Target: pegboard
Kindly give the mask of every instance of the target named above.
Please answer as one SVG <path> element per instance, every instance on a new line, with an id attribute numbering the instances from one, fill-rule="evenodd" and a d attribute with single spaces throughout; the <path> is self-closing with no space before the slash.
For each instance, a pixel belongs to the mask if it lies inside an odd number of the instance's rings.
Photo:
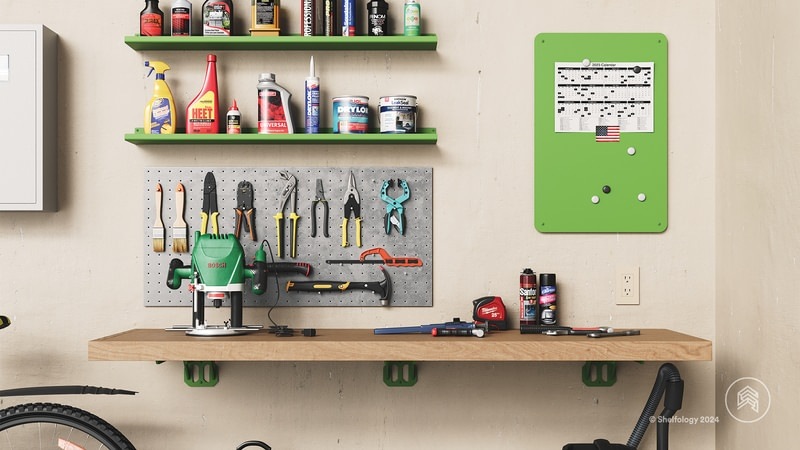
<path id="1" fill-rule="evenodd" d="M 663 232 L 667 227 L 667 166 L 668 160 L 667 99 L 667 38 L 660 33 L 543 33 L 536 36 L 534 47 L 534 217 L 536 229 L 541 232 Z"/>
<path id="2" fill-rule="evenodd" d="M 377 264 L 327 264 L 326 260 L 357 260 L 362 252 L 375 247 L 381 247 L 394 257 L 407 256 L 420 258 L 424 264 L 420 267 L 384 267 L 390 275 L 393 291 L 390 306 L 432 306 L 433 276 L 432 218 L 433 198 L 432 168 L 242 168 L 220 167 L 202 168 L 154 167 L 144 170 L 144 306 L 191 306 L 192 297 L 186 279 L 178 290 L 169 289 L 166 284 L 169 262 L 177 257 L 187 265 L 191 263 L 190 253 L 174 253 L 172 249 L 172 225 L 176 219 L 175 188 L 179 182 L 183 184 L 186 194 L 184 218 L 189 225 L 188 240 L 191 253 L 195 232 L 200 229 L 204 176 L 213 171 L 217 184 L 219 234 L 233 234 L 235 225 L 236 190 L 239 182 L 248 181 L 253 184 L 256 238 L 255 243 L 243 229 L 240 236 L 247 263 L 252 263 L 253 256 L 263 239 L 271 246 L 272 257 L 266 244 L 267 262 L 303 262 L 313 265 L 309 278 L 297 273 L 285 273 L 269 279 L 267 291 L 260 296 L 252 294 L 249 280 L 243 296 L 245 306 L 271 306 L 277 301 L 277 306 L 380 306 L 379 295 L 368 291 L 350 290 L 341 293 L 285 292 L 286 281 L 354 281 L 359 282 L 382 281 L 384 277 Z M 286 183 L 278 174 L 283 170 L 297 178 L 297 212 L 299 216 L 297 228 L 297 257 L 292 259 L 289 254 L 290 220 L 284 220 L 284 257 L 278 259 L 276 245 L 277 235 L 275 215 L 280 207 L 280 194 Z M 387 204 L 379 196 L 384 180 L 395 179 L 395 187 L 387 193 L 396 199 L 403 191 L 397 188 L 397 178 L 407 180 L 411 197 L 404 203 L 406 223 L 404 236 L 394 229 L 387 235 L 383 227 Z M 344 208 L 344 195 L 351 170 L 355 176 L 357 189 L 361 197 L 362 247 L 355 247 L 355 221 L 352 216 L 348 222 L 348 239 L 351 245 L 343 249 L 341 228 Z M 165 252 L 153 252 L 152 228 L 156 215 L 154 197 L 157 182 L 163 186 L 162 219 L 165 226 Z M 311 203 L 314 198 L 317 178 L 323 179 L 324 193 L 330 207 L 328 237 L 324 237 L 322 203 L 317 205 L 317 237 L 311 237 Z M 287 218 L 291 210 L 291 199 L 283 213 Z"/>

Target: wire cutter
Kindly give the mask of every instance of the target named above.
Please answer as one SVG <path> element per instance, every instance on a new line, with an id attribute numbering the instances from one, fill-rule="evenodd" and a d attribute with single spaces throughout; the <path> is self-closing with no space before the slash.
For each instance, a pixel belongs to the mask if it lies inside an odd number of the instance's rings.
<path id="1" fill-rule="evenodd" d="M 403 193 L 399 197 L 395 198 L 388 195 L 387 191 L 394 187 L 394 179 L 384 181 L 381 191 L 381 199 L 387 203 L 385 218 L 385 228 L 386 234 L 390 234 L 392 225 L 404 236 L 406 219 L 405 218 L 403 204 L 410 196 L 410 190 L 406 181 L 407 180 L 397 179 L 398 187 L 403 188 Z"/>
<path id="2" fill-rule="evenodd" d="M 328 229 L 329 221 L 329 208 L 328 201 L 325 199 L 322 179 L 316 179 L 316 194 L 311 207 L 312 212 L 311 223 L 311 237 L 316 237 L 316 230 L 317 226 L 316 221 L 316 208 L 318 203 L 322 203 L 323 211 L 323 233 L 326 238 L 329 237 Z"/>
<path id="3" fill-rule="evenodd" d="M 213 234 L 218 235 L 219 233 L 218 218 L 217 189 L 216 181 L 212 172 L 207 172 L 204 179 L 203 196 L 203 204 L 201 212 L 201 223 L 200 234 L 206 234 L 209 221 L 211 222 L 212 230 Z"/>
<path id="4" fill-rule="evenodd" d="M 361 248 L 361 222 L 360 197 L 356 187 L 354 175 L 351 170 L 349 177 L 347 187 L 344 197 L 344 215 L 342 225 L 342 247 L 346 247 L 349 245 L 347 237 L 347 228 L 348 220 L 351 214 L 354 216 L 356 225 L 355 224 L 356 234 L 356 246 Z"/>
<path id="5" fill-rule="evenodd" d="M 292 209 L 289 218 L 291 225 L 291 235 L 290 242 L 292 259 L 296 257 L 297 243 L 297 222 L 300 217 L 297 213 L 297 180 L 295 176 L 281 170 L 280 174 L 281 178 L 287 181 L 287 182 L 281 194 L 281 206 L 279 212 L 273 217 L 276 219 L 277 239 L 277 254 L 279 258 L 283 258 L 283 240 L 284 216 L 283 212 L 286 208 L 288 202 L 291 196 L 292 202 Z"/>
<path id="6" fill-rule="evenodd" d="M 254 215 L 253 200 L 254 196 L 252 183 L 245 181 L 241 181 L 237 187 L 237 205 L 235 210 L 236 214 L 235 233 L 236 238 L 239 239 L 240 237 L 242 225 L 244 226 L 244 230 L 249 233 L 252 240 L 257 241 L 256 233 L 254 225 Z"/>

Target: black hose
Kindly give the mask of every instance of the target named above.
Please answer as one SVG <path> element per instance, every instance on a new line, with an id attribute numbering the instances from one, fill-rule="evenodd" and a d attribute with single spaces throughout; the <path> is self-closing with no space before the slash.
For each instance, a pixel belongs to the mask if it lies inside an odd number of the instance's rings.
<path id="1" fill-rule="evenodd" d="M 672 363 L 665 363 L 659 369 L 652 391 L 628 441 L 626 445 L 632 449 L 637 449 L 652 419 L 656 417 L 655 412 L 668 385 L 680 385 L 680 390 L 670 388 L 671 393 L 670 397 L 673 398 L 679 394 L 682 399 L 683 383 L 678 370 Z M 659 438 L 658 449 L 662 450 L 662 439 L 664 444 L 663 450 L 666 450 L 668 426 L 668 420 L 658 420 Z M 677 401 L 677 408 L 675 408 L 675 401 L 671 399 L 670 403 L 665 402 L 665 408 L 659 417 L 671 417 L 680 407 L 680 401 Z"/>

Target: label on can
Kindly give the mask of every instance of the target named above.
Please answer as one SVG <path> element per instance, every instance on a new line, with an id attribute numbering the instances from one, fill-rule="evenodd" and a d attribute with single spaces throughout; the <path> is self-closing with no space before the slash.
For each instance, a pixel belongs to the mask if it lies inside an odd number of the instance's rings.
<path id="1" fill-rule="evenodd" d="M 263 134 L 285 134 L 289 133 L 289 129 L 285 109 L 288 105 L 284 105 L 280 92 L 276 89 L 260 89 L 258 93 L 259 94 L 258 103 L 258 133 Z"/>
<path id="2" fill-rule="evenodd" d="M 173 7 L 171 15 L 171 32 L 172 36 L 191 36 L 191 31 L 190 25 L 191 23 L 191 9 L 184 7 Z"/>
<path id="3" fill-rule="evenodd" d="M 540 319 L 542 324 L 547 325 L 557 325 L 556 307 L 556 287 L 544 285 L 540 287 L 539 305 L 540 303 Z"/>
<path id="4" fill-rule="evenodd" d="M 416 133 L 417 104 L 415 96 L 388 96 L 380 98 L 379 105 L 380 133 Z"/>
<path id="5" fill-rule="evenodd" d="M 141 15 L 140 20 L 140 27 L 142 36 L 161 36 L 163 27 L 162 22 L 162 16 L 158 14 L 154 13 L 147 13 Z"/>
<path id="6" fill-rule="evenodd" d="M 356 36 L 356 4 L 355 0 L 342 0 L 342 36 Z"/>
<path id="7" fill-rule="evenodd" d="M 346 97 L 338 97 L 333 99 L 333 132 L 345 134 L 362 134 L 368 131 L 369 114 L 368 97 L 356 96 L 350 96 Z"/>
<path id="8" fill-rule="evenodd" d="M 205 4 L 203 10 L 203 36 L 231 36 L 232 13 L 229 5 L 224 2 L 215 2 Z"/>
<path id="9" fill-rule="evenodd" d="M 307 80 L 305 90 L 305 132 L 312 134 L 319 133 L 320 117 L 320 88 L 319 84 L 316 80 L 312 81 Z"/>

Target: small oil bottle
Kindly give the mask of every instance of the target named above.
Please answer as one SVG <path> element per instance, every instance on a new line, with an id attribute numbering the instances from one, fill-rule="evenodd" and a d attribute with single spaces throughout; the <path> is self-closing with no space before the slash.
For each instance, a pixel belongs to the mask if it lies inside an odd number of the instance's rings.
<path id="1" fill-rule="evenodd" d="M 140 36 L 163 36 L 163 12 L 159 9 L 158 0 L 146 0 L 145 8 L 140 12 Z"/>

